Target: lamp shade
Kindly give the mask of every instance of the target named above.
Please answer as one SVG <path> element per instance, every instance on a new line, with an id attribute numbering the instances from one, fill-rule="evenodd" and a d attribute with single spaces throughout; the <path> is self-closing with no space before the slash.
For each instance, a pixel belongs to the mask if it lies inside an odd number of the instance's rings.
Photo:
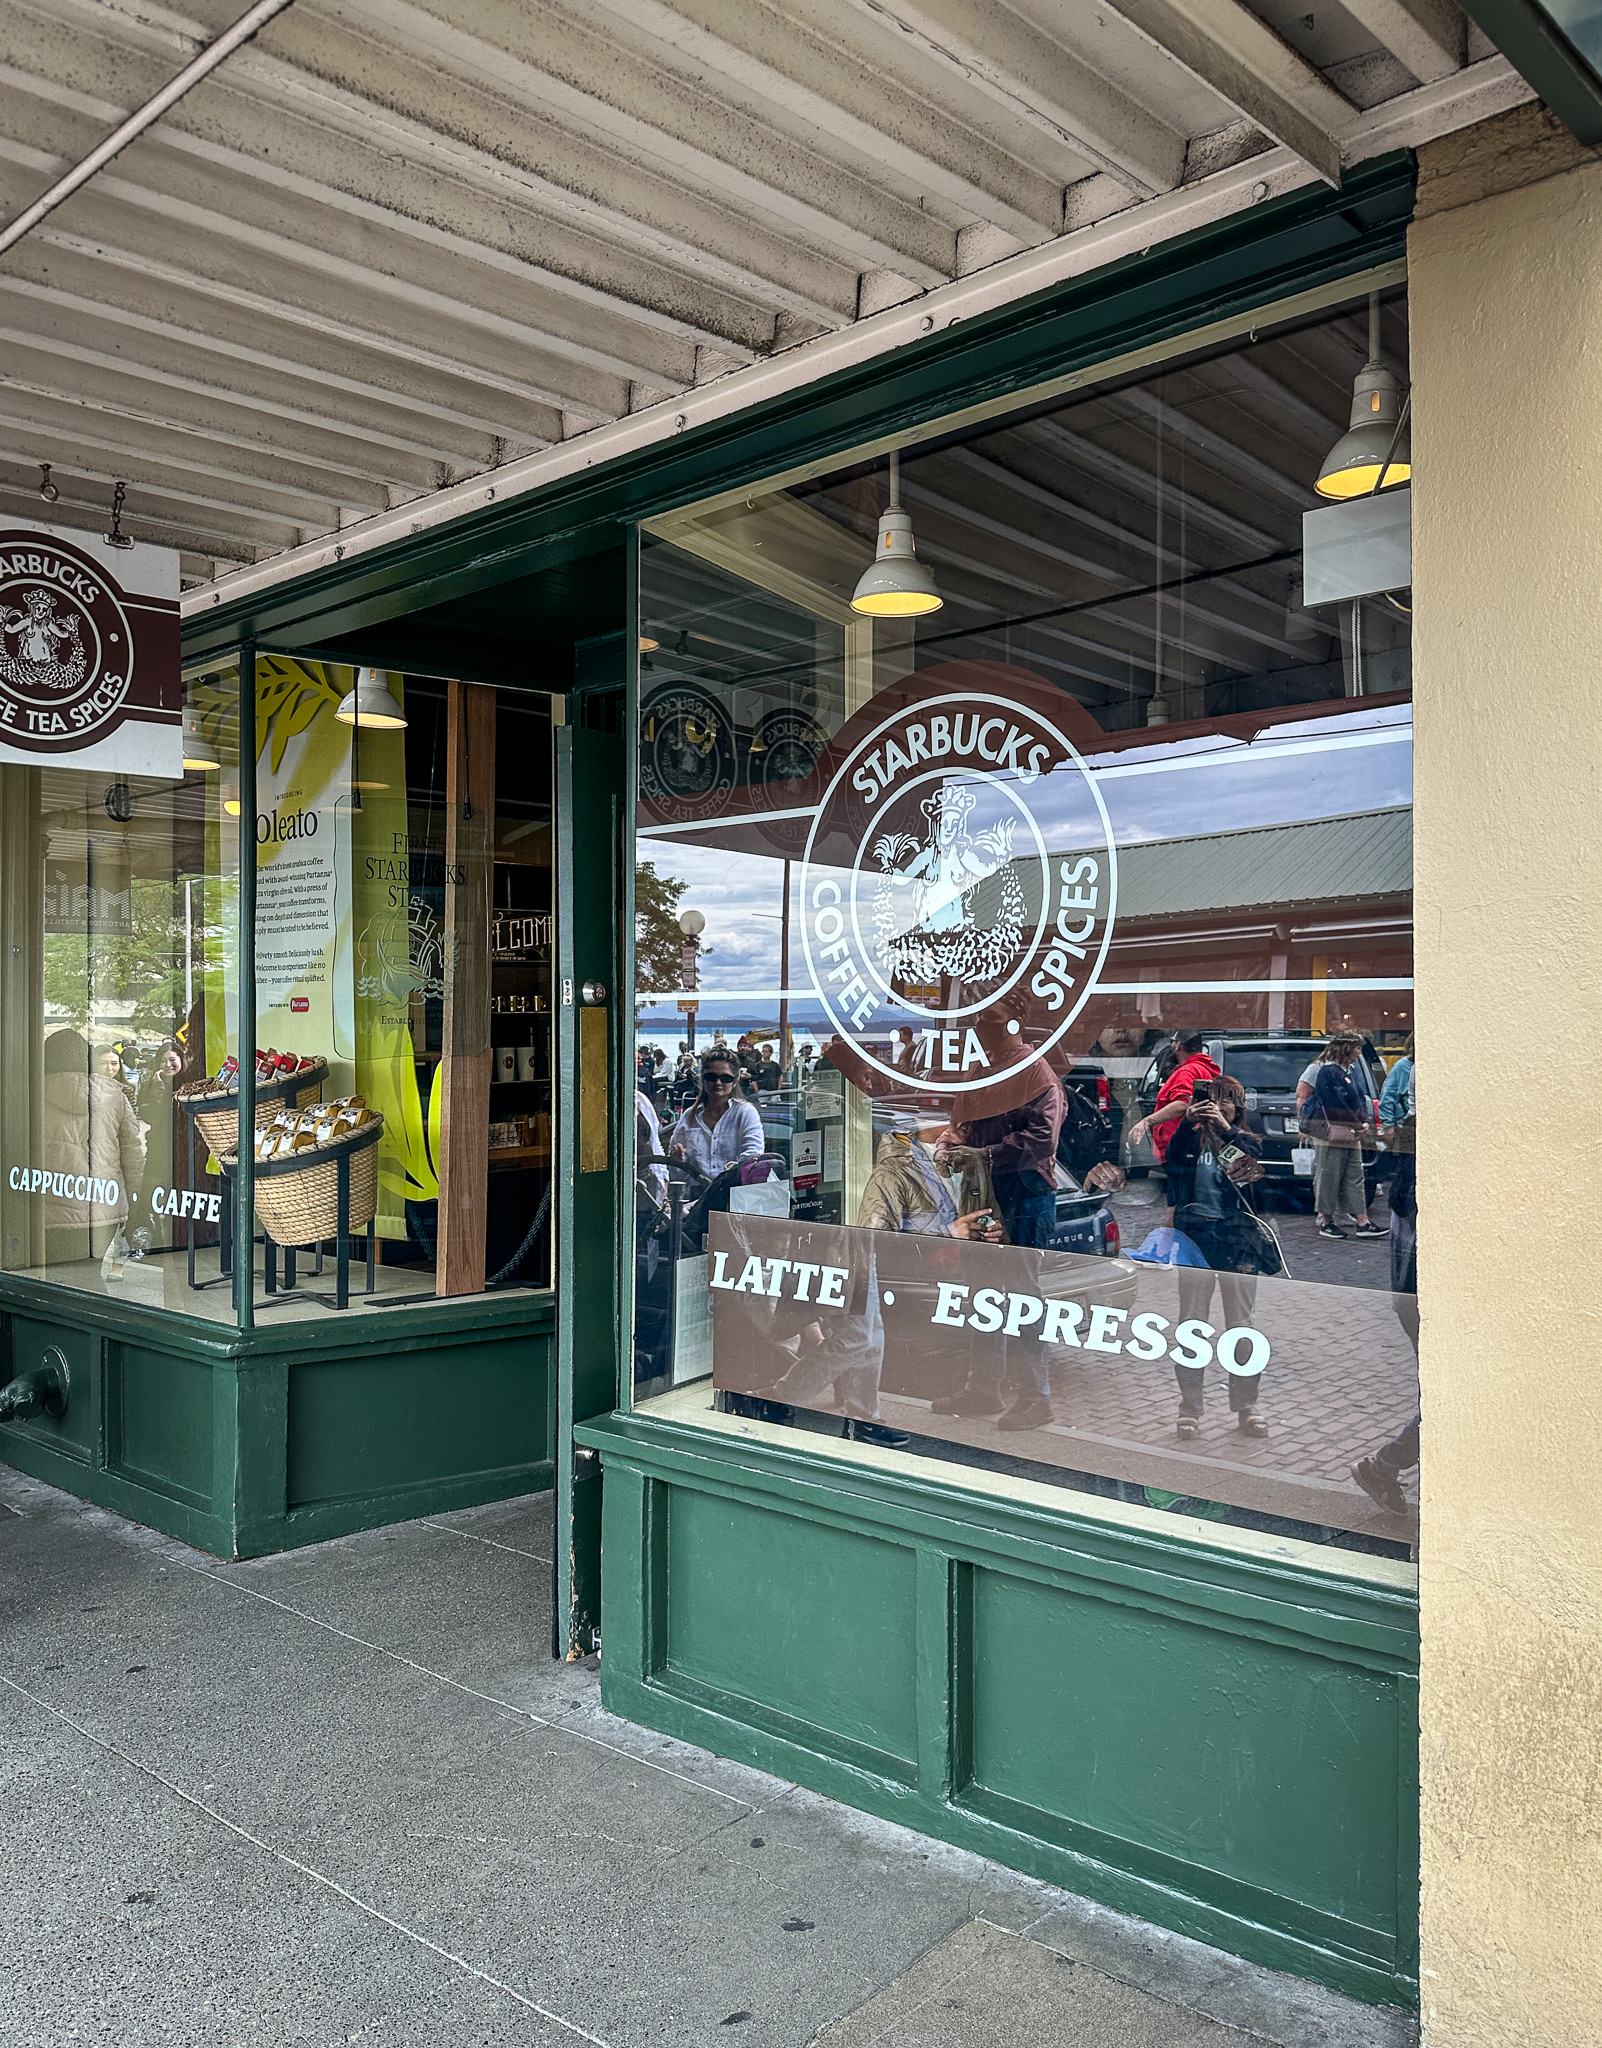
<path id="1" fill-rule="evenodd" d="M 875 559 L 859 579 L 850 603 L 853 611 L 873 617 L 900 618 L 922 615 L 941 609 L 943 601 L 931 572 L 917 559 L 910 515 L 897 506 L 880 515 Z"/>
<path id="2" fill-rule="evenodd" d="M 1315 484 L 1320 495 L 1336 500 L 1368 496 L 1378 489 L 1410 482 L 1410 437 L 1401 420 L 1402 393 L 1399 381 L 1391 371 L 1371 359 L 1356 376 L 1348 431 L 1326 457 Z"/>
<path id="3" fill-rule="evenodd" d="M 360 668 L 355 687 L 344 696 L 334 715 L 339 722 L 377 730 L 404 730 L 408 722 L 402 707 L 389 690 L 380 671 L 374 668 Z"/>
<path id="4" fill-rule="evenodd" d="M 214 746 L 203 734 L 199 711 L 191 707 L 184 710 L 182 717 L 182 764 L 185 771 L 208 773 L 218 771 L 222 764 Z"/>

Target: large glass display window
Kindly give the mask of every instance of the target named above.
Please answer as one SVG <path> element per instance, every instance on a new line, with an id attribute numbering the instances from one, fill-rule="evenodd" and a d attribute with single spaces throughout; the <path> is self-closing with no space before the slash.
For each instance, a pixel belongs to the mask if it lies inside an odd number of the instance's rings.
<path id="1" fill-rule="evenodd" d="M 5 1271 L 86 1293 L 174 1308 L 190 1305 L 184 1254 L 191 1239 L 214 1272 L 225 1185 L 205 1147 L 193 1154 L 179 1100 L 184 1085 L 224 1062 L 233 1046 L 230 998 L 236 958 L 238 805 L 228 810 L 228 790 L 237 786 L 238 669 L 227 665 L 187 681 L 182 779 L 52 765 L 0 764 L 0 905 L 5 951 L 0 1062 L 0 1237 Z"/>
<path id="2" fill-rule="evenodd" d="M 50 766 L 0 765 L 0 897 L 5 943 L 0 1046 L 0 1234 L 5 1271 L 88 1295 L 218 1321 L 283 1321 L 550 1284 L 552 1121 L 552 716 L 547 696 L 335 665 L 255 651 L 253 774 L 241 774 L 240 664 L 198 670 L 184 677 L 182 778 Z M 242 1064 L 254 1084 L 252 1225 L 248 1255 L 235 1242 Z M 240 844 L 253 854 L 251 946 L 241 948 Z"/>
<path id="3" fill-rule="evenodd" d="M 641 536 L 636 927 L 635 1405 L 644 1412 L 1017 1488 L 1069 1489 L 1139 1515 L 1178 1513 L 1250 1541 L 1324 1545 L 1405 1560 L 1416 1531 L 1417 1404 L 1413 1168 L 1410 588 L 1406 287 L 1393 277 L 1350 299 L 1263 315 L 1164 361 L 1112 366 L 1044 395 L 655 519 Z"/>

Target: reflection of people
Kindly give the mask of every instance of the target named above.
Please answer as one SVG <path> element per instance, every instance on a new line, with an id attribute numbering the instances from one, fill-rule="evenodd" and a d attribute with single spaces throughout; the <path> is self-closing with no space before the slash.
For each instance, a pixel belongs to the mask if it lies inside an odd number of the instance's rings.
<path id="1" fill-rule="evenodd" d="M 1154 1155 L 1160 1163 L 1164 1163 L 1174 1123 L 1183 1116 L 1199 1082 L 1217 1077 L 1222 1070 L 1205 1050 L 1205 1035 L 1200 1029 L 1186 1029 L 1175 1033 L 1173 1044 L 1179 1058 L 1162 1082 L 1151 1115 L 1133 1125 L 1128 1135 L 1131 1142 L 1137 1144 L 1149 1134 Z"/>
<path id="2" fill-rule="evenodd" d="M 146 1073 L 138 1092 L 137 1113 L 142 1126 L 146 1151 L 146 1170 L 142 1184 L 146 1192 L 157 1186 L 170 1186 L 174 1179 L 173 1093 L 183 1069 L 182 1057 L 171 1040 L 165 1041 Z"/>
<path id="3" fill-rule="evenodd" d="M 44 1167 L 51 1173 L 72 1177 L 74 1193 L 44 1196 L 47 1262 L 54 1263 L 100 1255 L 113 1241 L 129 1213 L 129 1196 L 142 1182 L 145 1154 L 138 1116 L 122 1084 L 101 1067 L 91 1074 L 89 1046 L 78 1032 L 66 1029 L 53 1034 L 44 1044 L 42 1143 Z M 102 1183 L 79 1197 L 75 1188 L 83 1181 Z"/>
<path id="4" fill-rule="evenodd" d="M 670 1324 L 667 1290 L 673 1282 L 669 1273 L 665 1288 L 654 1285 L 662 1257 L 661 1239 L 669 1226 L 667 1199 L 668 1172 L 665 1166 L 655 1163 L 662 1151 L 661 1131 L 654 1103 L 641 1087 L 634 1094 L 635 1124 L 635 1160 L 634 1183 L 636 1248 L 635 1380 L 650 1379 L 667 1368 L 666 1349 Z"/>
<path id="5" fill-rule="evenodd" d="M 875 1168 L 865 1187 L 858 1216 L 859 1227 L 948 1236 L 969 1242 L 995 1244 L 1004 1236 L 996 1217 L 997 1202 L 984 1152 L 945 1143 L 937 1167 L 923 1141 L 939 1144 L 946 1134 L 938 1117 L 914 1139 L 892 1134 L 881 1143 Z M 993 1385 L 980 1385 L 974 1371 L 976 1338 L 966 1331 L 954 1336 L 931 1328 L 926 1337 L 929 1359 L 938 1379 L 955 1380 L 955 1391 L 932 1402 L 934 1412 L 945 1414 L 995 1414 L 1005 1405 Z"/>
<path id="6" fill-rule="evenodd" d="M 1093 1055 L 1108 1057 L 1129 1057 L 1138 1055 L 1140 1044 L 1139 1023 L 1115 1022 L 1103 1028 L 1091 1050 Z"/>
<path id="7" fill-rule="evenodd" d="M 1260 1142 L 1245 1126 L 1245 1092 L 1237 1079 L 1221 1075 L 1199 1081 L 1193 1100 L 1168 1142 L 1165 1162 L 1176 1225 L 1198 1246 L 1207 1268 L 1177 1268 L 1180 1321 L 1205 1320 L 1216 1287 L 1225 1328 L 1250 1326 L 1255 1304 L 1257 1274 L 1281 1269 L 1276 1247 L 1245 1202 L 1240 1188 L 1260 1176 Z M 1175 1364 L 1180 1400 L 1177 1434 L 1183 1439 L 1197 1436 L 1204 1409 L 1205 1368 Z M 1268 1424 L 1256 1413 L 1262 1374 L 1228 1373 L 1230 1407 L 1244 1435 L 1266 1436 Z"/>
<path id="8" fill-rule="evenodd" d="M 1416 1069 L 1410 1056 L 1402 1097 L 1400 1127 L 1408 1132 L 1409 1144 L 1399 1157 L 1390 1195 L 1390 1278 L 1394 1310 L 1417 1355 L 1419 1323 L 1417 1297 L 1416 1241 L 1416 1161 L 1410 1140 L 1416 1124 Z M 1401 1486 L 1400 1474 L 1419 1465 L 1420 1415 L 1416 1412 L 1414 1418 L 1380 1450 L 1352 1465 L 1352 1475 L 1370 1497 L 1392 1514 L 1405 1515 L 1409 1507 Z"/>
<path id="9" fill-rule="evenodd" d="M 135 1086 L 124 1062 L 121 1046 L 111 1045 L 102 1049 L 98 1056 L 99 1073 L 106 1080 L 114 1084 L 126 1095 L 130 1102 L 135 1101 Z"/>
<path id="10" fill-rule="evenodd" d="M 1407 1148 L 1396 1142 L 1396 1134 L 1404 1129 L 1411 1112 L 1409 1105 L 1411 1077 L 1413 1073 L 1415 1038 L 1409 1033 L 1402 1053 L 1389 1070 L 1380 1095 L 1379 1118 L 1389 1148 L 1399 1152 Z"/>
<path id="11" fill-rule="evenodd" d="M 951 1126 L 937 1156 L 948 1162 L 960 1146 L 981 1153 L 990 1173 L 1005 1235 L 1013 1245 L 1048 1248 L 1056 1220 L 1056 1150 L 1064 1112 L 1063 1087 L 1042 1060 L 1032 1070 L 1042 1083 L 1037 1093 L 1015 1109 Z M 1012 1403 L 999 1416 L 998 1427 L 1009 1430 L 1034 1428 L 1051 1421 L 1049 1360 L 1041 1344 L 1007 1342 L 1008 1360 L 1000 1391 Z M 949 1406 L 938 1411 L 965 1414 L 995 1413 L 1005 1405 L 994 1386 L 975 1386 L 971 1379 Z"/>
<path id="12" fill-rule="evenodd" d="M 734 1057 L 724 1048 L 715 1047 L 702 1059 L 698 1097 L 676 1122 L 670 1142 L 669 1157 L 698 1169 L 709 1181 L 763 1152 L 762 1126 L 756 1108 L 736 1095 L 737 1071 Z"/>
<path id="13" fill-rule="evenodd" d="M 1314 1201 L 1320 1236 L 1341 1239 L 1348 1235 L 1335 1220 L 1341 1212 L 1356 1218 L 1355 1236 L 1377 1240 L 1386 1233 L 1368 1219 L 1361 1136 L 1368 1123 L 1368 1097 L 1355 1085 L 1350 1072 L 1361 1051 L 1361 1039 L 1354 1033 L 1340 1029 L 1330 1039 L 1321 1056 L 1311 1098 L 1304 1112 L 1314 1146 Z"/>
<path id="14" fill-rule="evenodd" d="M 856 1223 L 862 1228 L 949 1236 L 988 1243 L 1001 1242 L 1001 1227 L 995 1220 L 996 1200 L 983 1153 L 947 1147 L 944 1156 L 952 1178 L 935 1166 L 921 1141 L 893 1132 L 881 1141 L 874 1169 L 864 1188 Z"/>
<path id="15" fill-rule="evenodd" d="M 662 1146 L 660 1124 L 655 1106 L 651 1098 L 642 1088 L 635 1091 L 635 1107 L 637 1122 L 637 1153 L 654 1161 L 661 1156 Z M 651 1162 L 647 1167 L 649 1179 L 659 1198 L 666 1190 L 668 1178 L 667 1167 Z"/>
<path id="16" fill-rule="evenodd" d="M 1056 1151 L 1065 1108 L 1061 1085 L 1042 1060 L 1035 1065 L 1042 1087 L 1016 1110 L 951 1125 L 948 1146 L 972 1148 L 985 1154 L 1007 1238 L 1016 1245 L 1046 1247 L 1055 1221 Z"/>
<path id="17" fill-rule="evenodd" d="M 832 1387 L 832 1406 L 845 1413 L 844 1434 L 848 1439 L 896 1449 L 910 1441 L 906 1433 L 887 1426 L 879 1414 L 885 1340 L 877 1268 L 871 1238 L 857 1239 L 849 1312 L 825 1324 L 813 1318 L 785 1340 L 795 1362 L 767 1390 L 772 1400 L 805 1409 L 818 1407 Z M 863 1232 L 892 1231 L 994 1243 L 1001 1239 L 987 1167 L 980 1153 L 957 1153 L 949 1171 L 935 1165 L 920 1139 L 894 1132 L 882 1140 L 858 1207 L 857 1226 Z M 971 1340 L 963 1339 L 959 1369 L 966 1374 Z M 923 1135 L 931 1139 L 943 1133 L 943 1120 L 937 1119 Z M 931 1350 L 943 1333 L 930 1332 Z"/>

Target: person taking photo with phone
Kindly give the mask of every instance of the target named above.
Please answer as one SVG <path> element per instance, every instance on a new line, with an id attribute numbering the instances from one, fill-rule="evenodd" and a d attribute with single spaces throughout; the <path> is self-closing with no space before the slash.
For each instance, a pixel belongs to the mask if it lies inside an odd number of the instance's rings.
<path id="1" fill-rule="evenodd" d="M 1258 1276 L 1284 1270 L 1276 1239 L 1252 1209 L 1244 1191 L 1263 1175 L 1260 1140 L 1245 1127 L 1245 1090 L 1232 1076 L 1203 1078 L 1167 1144 L 1166 1167 L 1176 1226 L 1190 1238 L 1207 1262 L 1206 1268 L 1177 1267 L 1180 1320 L 1206 1320 L 1215 1289 L 1220 1297 L 1221 1327 L 1231 1328 L 1252 1324 Z M 1242 1435 L 1266 1437 L 1269 1427 L 1258 1411 L 1262 1374 L 1228 1373 L 1229 1403 Z M 1180 1400 L 1177 1434 L 1191 1440 L 1199 1433 L 1204 1410 L 1205 1368 L 1175 1364 Z"/>

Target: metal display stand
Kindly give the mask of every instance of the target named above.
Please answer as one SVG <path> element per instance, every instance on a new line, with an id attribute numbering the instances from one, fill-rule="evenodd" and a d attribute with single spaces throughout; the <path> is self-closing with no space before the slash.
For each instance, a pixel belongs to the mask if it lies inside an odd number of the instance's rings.
<path id="1" fill-rule="evenodd" d="M 336 1144 L 333 1160 L 336 1178 L 334 1229 L 335 1279 L 333 1294 L 297 1287 L 296 1250 L 313 1249 L 316 1255 L 316 1272 L 322 1273 L 326 1236 L 321 1234 L 289 1244 L 263 1229 L 265 1300 L 258 1305 L 265 1309 L 308 1300 L 335 1311 L 344 1311 L 350 1303 L 351 1201 L 351 1165 L 353 1158 L 377 1145 L 385 1126 L 381 1117 Z M 294 1154 L 286 1160 L 256 1161 L 256 1188 L 285 1176 L 325 1168 L 330 1163 L 322 1147 L 311 1153 Z M 376 1284 L 376 1206 L 365 1226 L 366 1297 L 374 1295 Z M 225 1178 L 231 1179 L 237 1168 L 237 1157 L 220 1161 Z M 283 1251 L 283 1277 L 280 1285 L 278 1254 Z"/>
<path id="2" fill-rule="evenodd" d="M 217 1149 L 199 1128 L 200 1117 L 228 1114 L 230 1096 L 235 1104 L 234 1115 L 237 1135 L 237 1089 L 190 1094 L 176 1093 L 173 1100 L 187 1121 L 188 1187 L 198 1194 L 204 1177 L 203 1161 Z M 220 1205 L 219 1232 L 219 1273 L 215 1278 L 203 1280 L 196 1278 L 195 1215 L 185 1219 L 187 1282 L 191 1290 L 202 1291 L 233 1280 L 234 1204 L 225 1200 Z M 257 1112 L 269 1104 L 294 1100 L 299 1107 L 301 1096 L 320 1089 L 329 1069 L 326 1060 L 318 1060 L 312 1067 L 273 1083 L 259 1083 L 256 1092 Z M 223 1182 L 227 1187 L 228 1175 L 224 1165 Z M 218 1150 L 219 1164 L 224 1162 Z"/>

